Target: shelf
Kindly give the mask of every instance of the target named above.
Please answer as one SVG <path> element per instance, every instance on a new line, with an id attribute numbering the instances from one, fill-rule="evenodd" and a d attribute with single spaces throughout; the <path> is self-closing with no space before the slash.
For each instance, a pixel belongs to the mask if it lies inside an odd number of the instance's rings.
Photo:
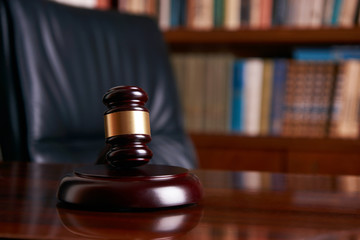
<path id="1" fill-rule="evenodd" d="M 347 139 L 322 139 L 300 138 L 268 137 L 250 137 L 235 135 L 217 134 L 190 134 L 198 155 L 200 168 L 206 169 L 249 170 L 279 172 L 295 173 L 318 174 L 360 174 L 360 141 Z"/>
<path id="2" fill-rule="evenodd" d="M 313 45 L 320 44 L 360 44 L 360 27 L 343 29 L 345 28 L 319 28 L 307 29 L 296 28 L 298 29 L 281 27 L 282 28 L 262 29 L 257 30 L 251 29 L 243 29 L 236 31 L 220 30 L 200 31 L 184 29 L 170 30 L 164 32 L 166 42 L 171 45 L 174 44 L 242 44 L 256 45 L 273 44 L 309 44 Z"/>
<path id="3" fill-rule="evenodd" d="M 346 139 L 324 138 L 300 138 L 263 136 L 255 137 L 232 134 L 205 134 L 191 134 L 191 137 L 197 147 L 202 148 L 210 148 L 233 149 L 237 148 L 254 150 L 260 148 L 266 150 L 286 150 L 309 151 L 316 151 L 337 152 L 341 151 L 346 152 L 360 152 L 360 141 L 357 139 Z"/>

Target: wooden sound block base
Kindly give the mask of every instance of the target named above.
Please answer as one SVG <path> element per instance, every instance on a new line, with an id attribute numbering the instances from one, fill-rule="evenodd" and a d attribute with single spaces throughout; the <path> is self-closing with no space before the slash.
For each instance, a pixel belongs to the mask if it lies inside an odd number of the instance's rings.
<path id="1" fill-rule="evenodd" d="M 65 176 L 61 181 L 58 192 L 58 199 L 63 203 L 80 208 L 88 210 L 105 210 L 118 211 L 136 209 L 151 209 L 184 206 L 197 203 L 202 198 L 202 190 L 200 182 L 197 177 L 186 169 L 179 167 L 160 165 L 147 165 L 135 168 L 113 169 L 105 165 L 95 165 L 74 170 L 74 172 Z"/>

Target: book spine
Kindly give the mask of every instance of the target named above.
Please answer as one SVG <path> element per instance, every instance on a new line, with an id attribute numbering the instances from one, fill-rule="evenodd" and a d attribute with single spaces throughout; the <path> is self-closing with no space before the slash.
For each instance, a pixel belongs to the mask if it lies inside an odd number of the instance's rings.
<path id="1" fill-rule="evenodd" d="M 273 0 L 261 0 L 260 11 L 260 23 L 259 27 L 262 28 L 267 28 L 271 27 L 272 20 L 272 16 Z"/>
<path id="2" fill-rule="evenodd" d="M 331 107 L 331 113 L 329 116 L 329 137 L 333 138 L 337 138 L 341 136 L 338 135 L 338 126 L 340 115 L 341 108 L 342 104 L 342 97 L 344 78 L 344 63 L 342 63 L 337 65 L 337 74 L 335 78 L 333 93 L 333 97 Z"/>
<path id="3" fill-rule="evenodd" d="M 296 105 L 299 98 L 299 92 L 301 93 L 303 90 L 304 83 L 301 79 L 296 79 L 298 76 L 298 69 L 299 65 L 294 61 L 290 61 L 286 75 L 285 88 L 284 95 L 283 119 L 281 135 L 289 137 L 290 136 L 295 136 L 294 130 L 298 130 L 302 131 L 301 126 L 295 125 L 298 117 L 299 113 L 296 108 Z M 298 80 L 299 80 L 299 87 L 296 86 Z"/>
<path id="4" fill-rule="evenodd" d="M 353 26 L 355 22 L 355 18 L 357 10 L 358 0 L 344 0 L 342 8 L 340 12 L 339 19 L 339 26 L 344 27 L 351 27 Z"/>
<path id="5" fill-rule="evenodd" d="M 284 25 L 286 24 L 288 9 L 288 0 L 273 0 L 273 6 L 272 21 L 272 25 L 277 26 Z"/>
<path id="6" fill-rule="evenodd" d="M 214 27 L 219 28 L 223 26 L 224 24 L 224 0 L 214 0 Z"/>
<path id="7" fill-rule="evenodd" d="M 327 61 L 338 62 L 343 60 L 354 59 L 360 59 L 360 48 L 356 46 L 354 47 L 343 47 L 335 46 L 335 47 L 313 48 L 298 48 L 293 51 L 293 58 L 297 60 L 304 61 Z"/>
<path id="8" fill-rule="evenodd" d="M 249 22 L 250 27 L 255 28 L 259 28 L 261 25 L 261 12 L 262 0 L 254 0 L 250 1 L 250 24 Z"/>
<path id="9" fill-rule="evenodd" d="M 337 60 L 337 58 L 331 48 L 298 48 L 293 51 L 293 57 L 295 60 L 304 61 L 333 61 Z"/>
<path id="10" fill-rule="evenodd" d="M 166 30 L 170 28 L 170 19 L 171 5 L 171 1 L 169 0 L 159 0 L 159 16 L 158 20 L 159 22 L 159 26 L 162 30 Z"/>
<path id="11" fill-rule="evenodd" d="M 96 8 L 99 9 L 110 9 L 112 7 L 111 4 L 111 0 L 97 0 Z"/>
<path id="12" fill-rule="evenodd" d="M 288 0 L 288 8 L 287 10 L 288 12 L 286 16 L 286 25 L 290 26 L 294 26 L 296 25 L 299 2 L 298 0 Z"/>
<path id="13" fill-rule="evenodd" d="M 193 11 L 194 11 L 191 25 L 194 29 L 201 30 L 208 30 L 212 28 L 213 28 L 213 1 L 211 0 L 194 0 Z"/>
<path id="14" fill-rule="evenodd" d="M 156 17 L 157 15 L 157 0 L 145 0 L 145 4 L 146 14 L 150 16 Z"/>
<path id="15" fill-rule="evenodd" d="M 360 62 L 356 60 L 350 60 L 345 62 L 344 69 L 343 83 L 341 92 L 340 101 L 341 101 L 337 129 L 337 135 L 344 138 L 357 138 L 359 134 L 359 108 L 360 110 L 359 101 L 360 103 L 359 95 L 360 81 L 359 77 L 360 73 Z"/>
<path id="16" fill-rule="evenodd" d="M 270 132 L 270 122 L 271 104 L 272 90 L 273 92 L 272 86 L 273 88 L 273 61 L 268 59 L 264 61 L 263 83 L 262 87 L 261 106 L 260 127 L 260 134 L 263 135 L 268 135 Z"/>
<path id="17" fill-rule="evenodd" d="M 287 70 L 287 60 L 281 59 L 274 59 L 273 86 L 273 90 L 271 102 L 271 122 L 270 127 L 271 135 L 279 136 L 281 134 L 282 130 L 283 107 L 285 87 L 286 78 Z"/>
<path id="18" fill-rule="evenodd" d="M 261 93 L 263 81 L 263 59 L 250 59 L 246 61 L 244 69 L 244 76 L 245 82 L 244 86 L 245 106 L 245 120 L 244 125 L 245 123 L 245 129 L 244 133 L 251 136 L 255 136 L 260 134 L 260 126 L 261 104 Z"/>
<path id="19" fill-rule="evenodd" d="M 310 8 L 310 26 L 313 27 L 320 27 L 322 24 L 323 17 L 325 4 L 325 0 L 317 0 L 312 2 L 313 6 L 313 7 L 312 11 Z"/>
<path id="20" fill-rule="evenodd" d="M 233 93 L 232 94 L 232 105 L 231 130 L 235 132 L 243 132 L 244 130 L 244 122 L 243 118 L 244 108 L 244 77 L 243 79 L 244 73 L 244 61 L 240 60 L 238 60 L 234 62 L 233 67 L 233 74 L 232 89 Z"/>
<path id="21" fill-rule="evenodd" d="M 326 26 L 331 25 L 332 21 L 332 17 L 334 6 L 335 0 L 325 0 L 324 7 L 323 17 L 322 24 Z"/>
<path id="22" fill-rule="evenodd" d="M 180 18 L 179 22 L 180 26 L 186 26 L 187 24 L 186 19 L 187 21 L 187 7 L 188 1 L 186 0 L 182 0 L 184 1 L 180 1 L 180 14 L 179 18 Z"/>
<path id="23" fill-rule="evenodd" d="M 302 27 L 309 26 L 309 19 L 310 21 L 312 7 L 311 0 L 310 1 L 306 0 L 297 0 L 296 3 L 298 4 L 295 10 L 294 26 L 298 26 Z"/>
<path id="24" fill-rule="evenodd" d="M 171 28 L 175 28 L 179 26 L 180 24 L 180 1 L 178 0 L 171 0 L 170 5 L 170 24 Z"/>
<path id="25" fill-rule="evenodd" d="M 240 20 L 241 26 L 249 26 L 250 22 L 250 1 L 252 0 L 241 0 L 240 13 Z"/>
<path id="26" fill-rule="evenodd" d="M 224 0 L 225 6 L 225 12 L 224 23 L 224 27 L 229 30 L 234 30 L 239 28 L 241 23 L 241 1 L 239 0 Z"/>
<path id="27" fill-rule="evenodd" d="M 342 1 L 344 0 L 333 0 L 335 1 L 334 4 L 333 12 L 331 20 L 331 25 L 338 25 L 339 17 L 342 6 Z"/>

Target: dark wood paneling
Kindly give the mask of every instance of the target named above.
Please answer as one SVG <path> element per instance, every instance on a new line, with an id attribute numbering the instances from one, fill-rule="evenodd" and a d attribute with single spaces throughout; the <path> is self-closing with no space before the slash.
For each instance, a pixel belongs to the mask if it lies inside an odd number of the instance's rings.
<path id="1" fill-rule="evenodd" d="M 286 138 L 276 137 L 249 137 L 234 135 L 224 135 L 192 134 L 191 136 L 197 151 L 201 168 L 210 169 L 243 170 L 272 171 L 296 173 L 348 174 L 360 174 L 360 140 L 331 139 Z"/>
<path id="2" fill-rule="evenodd" d="M 247 44 L 256 44 L 260 45 L 269 44 L 358 44 L 360 41 L 360 27 L 350 28 L 336 28 L 332 27 L 312 28 L 278 27 L 280 28 L 262 29 L 241 29 L 234 31 L 230 31 L 223 29 L 218 29 L 207 31 L 199 31 L 188 29 L 177 29 L 166 31 L 164 33 L 165 39 L 168 44 L 236 44 L 240 45 Z"/>
<path id="3" fill-rule="evenodd" d="M 356 174 L 356 175 L 360 174 L 360 153 L 337 153 L 315 152 L 289 152 L 288 159 L 288 166 L 287 171 L 294 173 L 309 173 L 313 174 L 317 173 L 322 174 Z"/>
<path id="4" fill-rule="evenodd" d="M 199 159 L 201 159 L 200 164 L 200 168 L 205 169 L 231 169 L 235 171 L 238 170 L 253 170 L 262 171 L 283 172 L 285 171 L 284 156 L 283 152 L 273 151 L 267 151 L 245 150 L 240 151 L 236 150 L 204 149 L 199 149 L 198 154 Z"/>

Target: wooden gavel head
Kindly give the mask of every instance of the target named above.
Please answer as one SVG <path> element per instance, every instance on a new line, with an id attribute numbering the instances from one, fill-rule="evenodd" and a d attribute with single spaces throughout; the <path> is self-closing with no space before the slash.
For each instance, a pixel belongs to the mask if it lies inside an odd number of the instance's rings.
<path id="1" fill-rule="evenodd" d="M 106 155 L 106 159 L 109 165 L 115 168 L 130 167 L 136 167 L 148 163 L 152 156 L 152 152 L 146 144 L 151 141 L 149 114 L 148 110 L 144 106 L 148 99 L 146 92 L 141 88 L 133 86 L 120 86 L 109 89 L 105 94 L 103 98 L 103 102 L 108 109 L 104 114 L 105 130 L 106 143 L 112 146 Z"/>

